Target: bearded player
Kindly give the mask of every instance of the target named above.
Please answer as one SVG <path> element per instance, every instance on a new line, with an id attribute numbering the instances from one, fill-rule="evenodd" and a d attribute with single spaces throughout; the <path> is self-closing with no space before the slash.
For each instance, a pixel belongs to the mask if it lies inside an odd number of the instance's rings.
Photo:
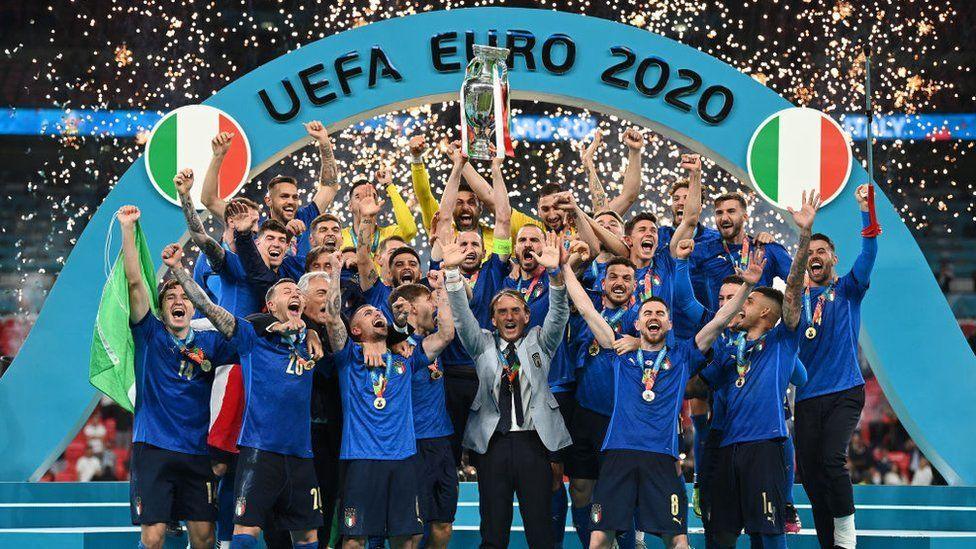
<path id="1" fill-rule="evenodd" d="M 679 339 L 672 335 L 669 308 L 661 297 L 651 297 L 640 305 L 633 327 L 640 335 L 639 348 L 613 358 L 614 388 L 612 413 L 601 449 L 605 452 L 595 489 L 590 514 L 591 533 L 589 548 L 609 548 L 615 532 L 629 530 L 635 518 L 638 530 L 660 536 L 667 547 L 687 547 L 687 502 L 683 483 L 677 473 L 678 441 L 675 426 L 679 419 L 687 380 L 709 362 L 713 341 L 742 305 L 748 292 L 761 274 L 762 259 L 755 256 L 747 272 L 746 282 L 733 299 L 691 339 Z M 614 349 L 617 334 L 603 315 L 598 311 L 574 276 L 567 274 L 567 286 L 574 303 L 603 349 Z"/>
<path id="2" fill-rule="evenodd" d="M 856 540 L 853 493 L 846 463 L 847 448 L 864 404 L 864 383 L 857 356 L 861 303 L 869 287 L 871 271 L 877 254 L 876 236 L 863 236 L 861 250 L 850 271 L 841 277 L 836 273 L 837 257 L 833 243 L 828 236 L 816 233 L 809 240 L 809 258 L 805 265 L 809 285 L 804 289 L 798 330 L 805 335 L 800 341 L 800 357 L 809 370 L 809 382 L 797 391 L 795 422 L 799 467 L 812 505 L 818 538 L 823 547 L 854 548 Z M 869 225 L 867 186 L 862 184 L 855 192 L 864 228 Z"/>
<path id="3" fill-rule="evenodd" d="M 797 255 L 789 274 L 785 293 L 766 287 L 760 287 L 750 294 L 740 315 L 738 329 L 745 332 L 745 338 L 738 338 L 721 352 L 713 364 L 702 375 L 715 390 L 726 389 L 725 420 L 722 439 L 716 457 L 717 468 L 711 481 L 713 489 L 710 521 L 719 545 L 733 546 L 741 529 L 764 548 L 786 548 L 786 538 L 784 532 L 787 478 L 783 446 L 788 435 L 783 408 L 786 390 L 798 356 L 800 337 L 798 330 L 804 267 L 807 263 L 812 227 L 820 201 L 817 193 L 804 193 L 800 211 L 789 210 L 800 234 Z"/>

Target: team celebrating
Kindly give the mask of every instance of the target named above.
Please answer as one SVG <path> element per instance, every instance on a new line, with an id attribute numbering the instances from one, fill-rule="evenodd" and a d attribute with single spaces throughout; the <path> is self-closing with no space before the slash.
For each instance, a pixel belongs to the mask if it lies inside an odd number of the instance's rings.
<path id="1" fill-rule="evenodd" d="M 405 547 L 447 548 L 458 508 L 461 454 L 477 469 L 481 548 L 507 548 L 517 506 L 529 548 L 562 547 L 568 512 L 583 548 L 636 548 L 657 535 L 666 547 L 689 547 L 688 508 L 702 517 L 707 547 L 732 547 L 743 530 L 754 547 L 781 548 L 801 526 L 792 500 L 794 463 L 799 466 L 821 547 L 855 548 L 854 502 L 845 453 L 865 400 L 858 358 L 859 308 L 869 284 L 878 242 L 867 235 L 850 272 L 842 275 L 831 238 L 812 231 L 821 198 L 813 191 L 787 217 L 799 236 L 794 256 L 768 233 L 749 235 L 747 198 L 734 192 L 713 197 L 715 227 L 703 224 L 702 165 L 698 155 L 681 155 L 682 178 L 670 186 L 670 223 L 661 223 L 651 211 L 631 211 L 642 185 L 643 134 L 633 127 L 622 135 L 628 161 L 619 196 L 607 197 L 594 161 L 601 133 L 581 153 L 589 210 L 561 185 L 543 184 L 534 213 L 514 210 L 498 158 L 485 178 L 453 142 L 445 150 L 453 167 L 437 199 L 424 160 L 429 151 L 422 135 L 408 141 L 410 173 L 422 220 L 419 227 L 388 170 L 351 178 L 346 189 L 351 226 L 329 211 L 341 191 L 331 138 L 321 122 L 304 125 L 322 157 L 318 183 L 303 206 L 296 179 L 277 175 L 268 182 L 263 205 L 242 197 L 219 199 L 216 181 L 234 135 L 218 134 L 200 192 L 201 202 L 224 226 L 219 242 L 207 234 L 191 197 L 196 174 L 184 169 L 174 179 L 191 240 L 201 251 L 191 274 L 183 266 L 183 246 L 170 243 L 161 254 L 169 273 L 152 296 L 144 281 L 136 241 L 137 206 L 118 210 L 137 365 L 130 504 L 133 523 L 141 526 L 140 548 L 162 548 L 168 523 L 185 521 L 192 548 L 255 548 L 261 536 L 269 547 Z M 695 431 L 693 494 L 690 503 L 681 472 L 678 435 L 686 399 Z M 855 191 L 864 226 L 868 224 L 867 192 L 863 186 Z M 384 227 L 376 221 L 388 199 L 396 223 Z"/>

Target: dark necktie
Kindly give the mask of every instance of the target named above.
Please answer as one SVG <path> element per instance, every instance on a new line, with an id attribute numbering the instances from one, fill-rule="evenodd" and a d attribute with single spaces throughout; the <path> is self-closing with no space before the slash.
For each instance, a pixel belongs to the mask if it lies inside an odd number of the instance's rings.
<path id="1" fill-rule="evenodd" d="M 514 343 L 509 343 L 508 348 L 505 353 L 506 359 L 509 365 L 511 371 L 515 372 L 514 378 L 511 382 L 510 391 L 514 397 L 515 415 L 516 424 L 520 427 L 524 424 L 524 413 L 520 387 L 519 361 Z M 503 381 L 503 385 L 508 384 L 508 376 Z"/>

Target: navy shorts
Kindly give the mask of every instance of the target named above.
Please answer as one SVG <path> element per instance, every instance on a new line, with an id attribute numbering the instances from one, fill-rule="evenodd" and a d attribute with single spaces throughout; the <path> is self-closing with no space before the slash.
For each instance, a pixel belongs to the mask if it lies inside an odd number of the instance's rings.
<path id="1" fill-rule="evenodd" d="M 421 516 L 425 522 L 454 523 L 457 508 L 459 488 L 457 471 L 453 455 L 451 436 L 417 440 L 418 455 L 415 461 L 418 469 L 420 508 Z"/>
<path id="2" fill-rule="evenodd" d="M 417 473 L 419 458 L 415 455 L 403 460 L 350 460 L 342 462 L 344 469 L 344 484 L 341 493 L 338 517 L 341 523 L 340 530 L 341 535 L 351 537 L 382 536 L 390 537 L 420 534 L 424 530 L 420 509 L 419 481 Z"/>
<path id="3" fill-rule="evenodd" d="M 711 507 L 710 527 L 716 532 L 737 534 L 744 529 L 747 534 L 783 534 L 784 526 L 787 478 L 782 439 L 731 444 L 717 450 L 715 473 L 713 477 L 710 498 L 716 504 Z"/>
<path id="4" fill-rule="evenodd" d="M 132 523 L 138 525 L 144 524 L 165 523 L 181 520 L 215 522 L 217 514 L 216 486 L 217 480 L 213 474 L 209 456 L 189 454 L 164 449 L 145 443 L 137 442 L 132 445 L 130 468 L 130 507 Z"/>
<path id="5" fill-rule="evenodd" d="M 682 535 L 687 533 L 687 496 L 683 480 L 677 473 L 676 460 L 672 456 L 653 452 L 633 450 L 607 450 L 604 455 L 598 480 L 594 489 L 590 520 L 593 530 L 612 531 L 627 531 L 633 528 L 635 517 L 637 530 L 657 535 Z"/>
<path id="6" fill-rule="evenodd" d="M 240 447 L 235 481 L 234 500 L 234 524 L 252 527 L 263 527 L 272 523 L 277 529 L 293 531 L 306 531 L 323 526 L 322 499 L 312 459 L 280 454 L 248 447 Z"/>
<path id="7" fill-rule="evenodd" d="M 569 454 L 566 464 L 566 473 L 570 478 L 585 479 L 598 479 L 600 464 L 602 454 L 601 450 L 609 423 L 610 418 L 581 406 L 577 405 L 570 428 L 573 443 L 569 450 Z"/>

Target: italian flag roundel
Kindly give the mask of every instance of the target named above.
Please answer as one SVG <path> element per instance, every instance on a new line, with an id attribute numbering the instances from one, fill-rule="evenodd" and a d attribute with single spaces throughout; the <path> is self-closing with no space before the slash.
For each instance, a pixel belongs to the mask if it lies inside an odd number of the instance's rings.
<path id="1" fill-rule="evenodd" d="M 192 168 L 194 175 L 194 183 L 190 193 L 198 210 L 205 209 L 200 200 L 204 177 L 212 156 L 211 140 L 221 132 L 229 132 L 234 134 L 229 150 L 220 169 L 218 180 L 218 195 L 225 200 L 235 195 L 245 182 L 250 168 L 250 148 L 243 130 L 235 120 L 219 109 L 204 105 L 188 105 L 172 111 L 166 115 L 154 126 L 146 146 L 145 162 L 150 179 L 159 193 L 173 204 L 180 205 L 173 180 L 176 174 L 184 168 Z"/>
<path id="2" fill-rule="evenodd" d="M 749 145 L 747 162 L 749 175 L 754 187 L 768 202 L 781 209 L 788 207 L 799 209 L 803 191 L 818 190 L 824 205 L 837 197 L 843 189 L 850 175 L 852 156 L 850 144 L 841 127 L 829 116 L 815 109 L 803 108 L 789 108 L 780 111 L 767 118 L 754 133 Z"/>

